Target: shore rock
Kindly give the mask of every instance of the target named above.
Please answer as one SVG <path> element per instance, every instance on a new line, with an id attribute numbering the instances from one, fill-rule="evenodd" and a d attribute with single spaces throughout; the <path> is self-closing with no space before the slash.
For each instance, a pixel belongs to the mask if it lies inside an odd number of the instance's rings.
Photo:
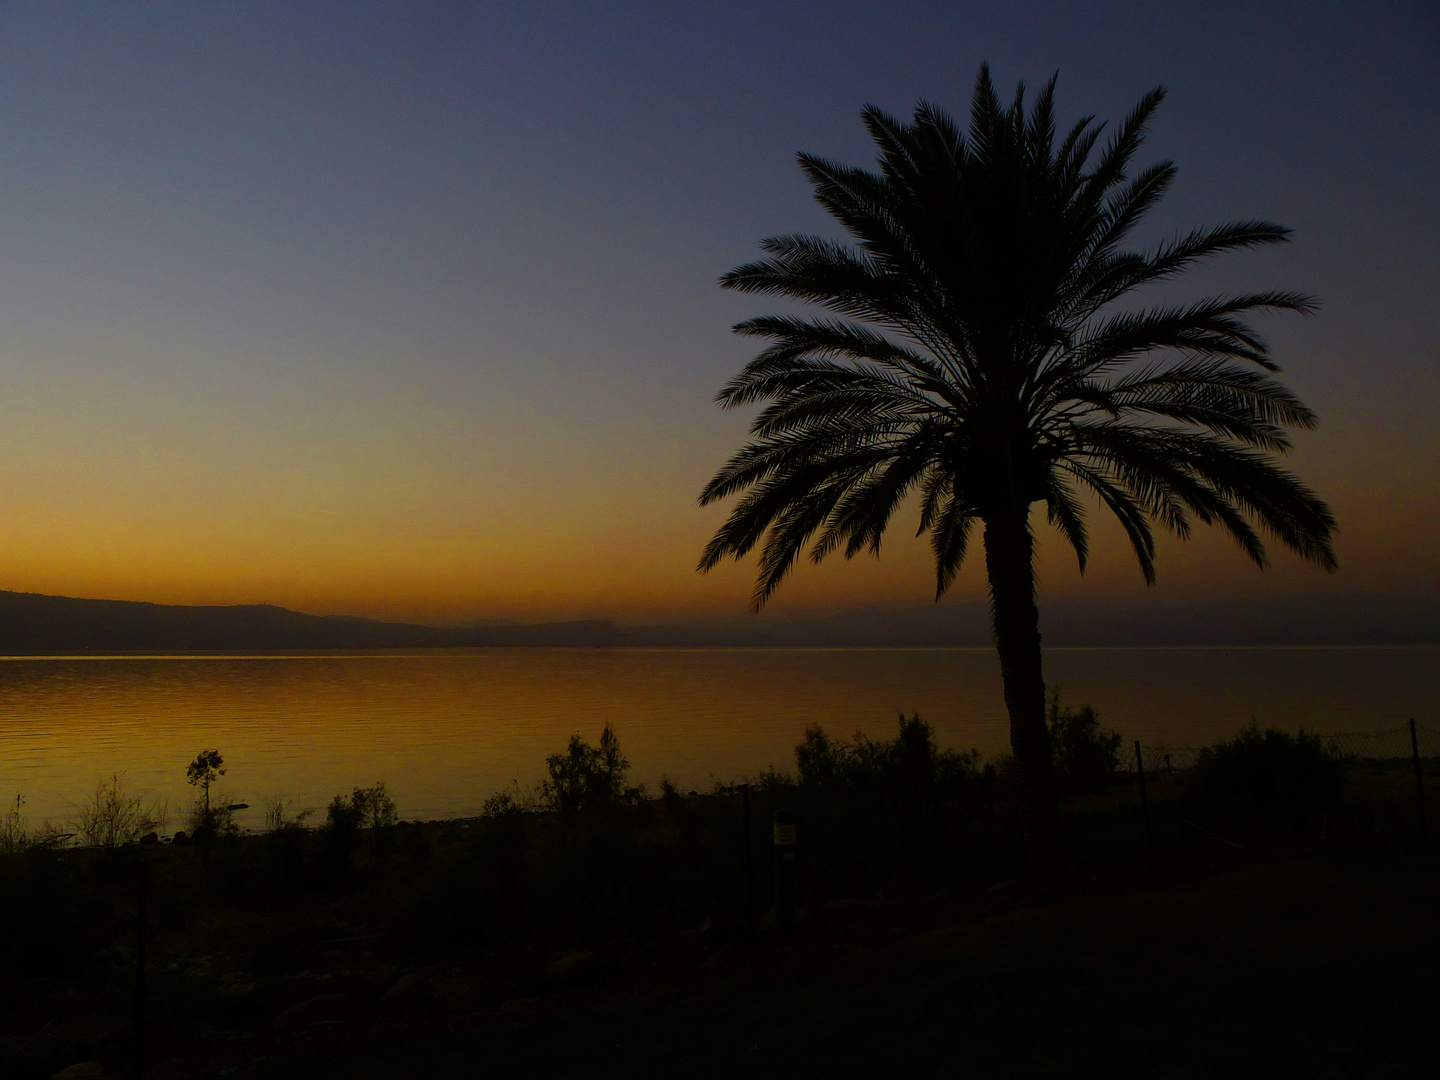
<path id="1" fill-rule="evenodd" d="M 430 1003 L 433 995 L 433 988 L 430 980 L 416 973 L 411 973 L 403 976 L 380 997 L 375 1008 L 379 1014 L 391 1014 L 414 1011 L 425 1007 Z"/>
<path id="2" fill-rule="evenodd" d="M 518 983 L 522 995 L 531 998 L 545 994 L 549 990 L 548 969 L 548 964 L 540 964 L 520 970 L 517 975 Z"/>
<path id="3" fill-rule="evenodd" d="M 685 963 L 699 959 L 709 951 L 714 926 L 713 921 L 708 918 L 691 930 L 665 935 L 653 940 L 646 950 L 656 961 L 663 963 Z"/>
<path id="4" fill-rule="evenodd" d="M 829 901 L 821 906 L 816 913 L 816 920 L 855 918 L 870 916 L 883 911 L 885 907 L 883 902 L 874 898 L 854 897 Z"/>
<path id="5" fill-rule="evenodd" d="M 320 992 L 313 974 L 303 973 L 275 978 L 260 978 L 242 983 L 236 982 L 233 1003 L 238 1009 L 262 1015 L 275 1015 L 316 996 Z"/>
<path id="6" fill-rule="evenodd" d="M 354 998 L 345 994 L 322 994 L 311 998 L 284 1011 L 274 1021 L 275 1030 L 282 1033 L 293 1031 L 318 1023 L 349 1022 L 358 1016 L 358 1004 Z"/>
<path id="7" fill-rule="evenodd" d="M 497 1007 L 522 995 L 521 986 L 517 983 L 497 976 L 481 978 L 475 985 L 477 996 L 482 1007 Z"/>
<path id="8" fill-rule="evenodd" d="M 385 973 L 348 970 L 344 970 L 320 976 L 315 980 L 315 993 L 339 993 L 351 995 L 359 1000 L 373 1002 L 379 997 L 388 984 Z"/>
<path id="9" fill-rule="evenodd" d="M 595 972 L 595 954 L 587 950 L 569 954 L 552 962 L 547 968 L 547 981 L 551 990 L 556 992 L 574 987 L 589 981 Z"/>
<path id="10" fill-rule="evenodd" d="M 483 1004 L 476 984 L 467 978 L 456 977 L 442 980 L 436 983 L 433 992 L 433 1000 L 437 1010 L 444 1014 L 455 1015 L 477 1012 Z"/>

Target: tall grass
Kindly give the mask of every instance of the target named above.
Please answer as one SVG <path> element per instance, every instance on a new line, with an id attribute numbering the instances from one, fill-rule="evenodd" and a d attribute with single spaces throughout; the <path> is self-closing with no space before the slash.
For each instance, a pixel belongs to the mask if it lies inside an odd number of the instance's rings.
<path id="1" fill-rule="evenodd" d="M 144 835 L 164 829 L 168 815 L 168 807 L 164 800 L 147 798 L 127 790 L 120 773 L 98 781 L 89 798 L 78 808 L 74 821 L 75 831 L 80 843 L 86 846 L 112 848 L 137 843 Z"/>

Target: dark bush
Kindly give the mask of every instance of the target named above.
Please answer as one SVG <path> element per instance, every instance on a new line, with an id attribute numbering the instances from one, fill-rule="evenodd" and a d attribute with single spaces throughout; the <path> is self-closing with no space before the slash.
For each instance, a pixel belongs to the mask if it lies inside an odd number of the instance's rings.
<path id="1" fill-rule="evenodd" d="M 1059 779 L 1063 786 L 1072 791 L 1087 791 L 1105 787 L 1113 777 L 1118 765 L 1121 735 L 1101 727 L 1096 710 L 1088 704 L 1078 708 L 1060 705 L 1059 687 L 1050 690 L 1047 700 L 1047 722 L 1050 732 L 1052 751 Z"/>
<path id="2" fill-rule="evenodd" d="M 77 886 L 74 863 L 42 849 L 33 849 L 0 856 L 0 925 L 6 926 L 6 943 L 0 950 L 0 977 L 52 975 L 74 963 L 92 944 L 88 939 L 96 928 L 83 909 L 81 891 Z"/>
<path id="3" fill-rule="evenodd" d="M 366 816 L 365 798 L 358 787 L 351 798 L 335 795 L 326 810 L 326 819 L 321 831 L 320 858 L 319 867 L 323 883 L 328 887 L 336 887 L 349 883 L 354 871 L 354 854 L 358 844 L 360 831 Z"/>
<path id="4" fill-rule="evenodd" d="M 1342 766 L 1318 735 L 1301 731 L 1294 735 L 1270 728 L 1262 732 L 1253 726 L 1241 732 L 1234 740 L 1203 749 L 1190 778 L 1189 795 L 1204 811 L 1230 819 L 1279 823 L 1299 829 L 1313 825 L 1337 805 L 1345 779 Z"/>
<path id="5" fill-rule="evenodd" d="M 546 763 L 549 776 L 541 785 L 541 798 L 550 809 L 571 812 L 619 803 L 629 794 L 624 783 L 629 763 L 620 750 L 616 734 L 612 726 L 606 723 L 597 746 L 593 747 L 583 741 L 578 734 L 572 735 L 565 752 L 549 755 Z"/>
<path id="6" fill-rule="evenodd" d="M 832 739 L 819 725 L 810 726 L 795 749 L 796 780 L 771 772 L 760 775 L 755 789 L 765 813 L 784 807 L 797 813 L 806 870 L 805 883 L 812 901 L 867 894 L 886 889 L 916 887 L 974 879 L 990 856 L 976 840 L 977 831 L 990 812 L 996 785 L 980 768 L 979 751 L 941 750 L 936 744 L 932 727 L 917 716 L 900 715 L 893 739 L 873 739 L 860 733 L 848 741 Z"/>
<path id="7" fill-rule="evenodd" d="M 885 792 L 909 802 L 922 802 L 934 797 L 959 796 L 968 792 L 978 774 L 979 751 L 938 750 L 932 727 L 916 715 L 907 719 L 902 712 L 899 716 L 896 736 L 893 741 L 876 740 L 859 733 L 849 742 L 834 741 L 819 725 L 809 725 L 795 751 L 798 782 L 802 788 L 820 789 L 839 785 L 875 792 Z"/>

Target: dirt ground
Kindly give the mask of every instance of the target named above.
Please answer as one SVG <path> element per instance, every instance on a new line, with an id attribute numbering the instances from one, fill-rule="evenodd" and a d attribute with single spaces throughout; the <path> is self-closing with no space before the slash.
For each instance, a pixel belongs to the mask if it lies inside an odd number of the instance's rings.
<path id="1" fill-rule="evenodd" d="M 1413 772 L 1389 762 L 1349 769 L 1359 812 L 1275 844 L 1191 822 L 1174 775 L 1155 775 L 1149 786 L 1160 881 L 1152 882 L 1135 785 L 1079 797 L 1069 804 L 1070 862 L 1049 876 L 822 903 L 785 939 L 762 927 L 753 965 L 736 917 L 576 951 L 549 949 L 503 970 L 454 946 L 465 921 L 487 926 L 472 907 L 448 907 L 434 926 L 441 947 L 407 954 L 390 939 L 426 911 L 397 904 L 407 841 L 398 833 L 392 885 L 300 894 L 281 905 L 201 902 L 208 855 L 199 850 L 152 850 L 167 886 L 154 894 L 154 933 L 147 951 L 147 1080 L 229 1077 L 275 1080 L 465 1076 L 683 1076 L 1296 1077 L 1438 1076 L 1440 1056 L 1440 843 L 1417 838 Z M 63 1064 L 100 1057 L 108 1075 L 130 1076 L 134 956 L 122 935 L 62 979 L 0 980 L 0 1080 L 44 1078 Z M 113 883 L 117 927 L 133 927 L 134 853 L 81 851 L 64 857 L 95 864 L 75 880 Z M 441 875 L 472 860 L 464 822 L 413 826 L 403 834 L 431 851 L 426 872 Z M 242 842 L 260 853 L 270 841 L 259 836 Z M 653 899 L 668 911 L 678 902 L 665 892 Z"/>
<path id="2" fill-rule="evenodd" d="M 1439 1067 L 1440 857 L 1433 848 L 1328 851 L 1244 866 L 1180 884 L 1134 887 L 1103 895 L 1030 896 L 1018 910 L 974 917 L 917 932 L 913 913 L 855 912 L 809 926 L 788 943 L 767 942 L 754 968 L 742 956 L 719 959 L 682 977 L 646 977 L 485 1011 L 445 1030 L 315 1030 L 252 1059 L 237 1045 L 233 1072 L 213 1061 L 173 1062 L 163 1075 L 219 1075 L 266 1078 L 501 1076 L 852 1076 L 950 1075 L 1010 1077 L 1431 1077 Z"/>

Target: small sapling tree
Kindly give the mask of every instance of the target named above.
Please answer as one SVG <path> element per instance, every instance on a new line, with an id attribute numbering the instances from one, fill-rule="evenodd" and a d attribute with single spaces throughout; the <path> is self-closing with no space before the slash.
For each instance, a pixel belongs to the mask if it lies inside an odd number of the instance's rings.
<path id="1" fill-rule="evenodd" d="M 193 833 L 200 838 L 209 838 L 221 833 L 230 833 L 236 830 L 232 814 L 233 807 L 229 804 L 211 805 L 211 786 L 227 773 L 222 755 L 217 749 L 202 749 L 194 760 L 186 768 L 187 782 L 201 791 L 190 816 L 190 825 Z"/>
<path id="2" fill-rule="evenodd" d="M 228 771 L 223 766 L 223 757 L 217 749 L 202 749 L 194 761 L 189 764 L 186 769 L 187 782 L 191 785 L 200 788 L 205 814 L 210 814 L 210 786 Z"/>

